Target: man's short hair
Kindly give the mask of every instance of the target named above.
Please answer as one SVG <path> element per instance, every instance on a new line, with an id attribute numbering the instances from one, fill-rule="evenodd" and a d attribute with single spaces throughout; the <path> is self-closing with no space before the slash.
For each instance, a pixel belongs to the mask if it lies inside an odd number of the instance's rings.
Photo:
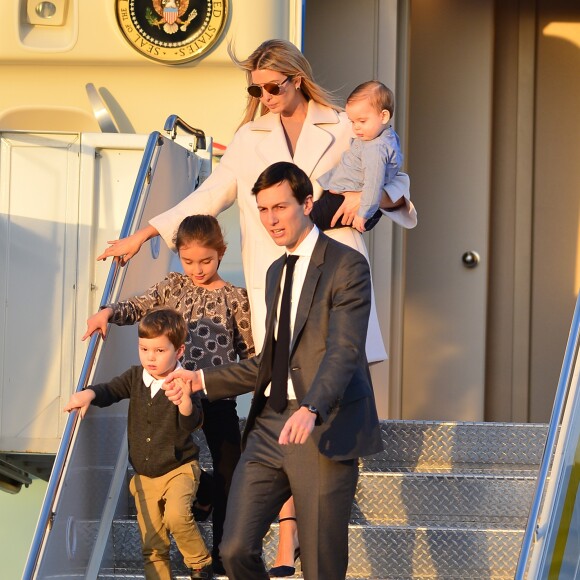
<path id="1" fill-rule="evenodd" d="M 253 195 L 257 195 L 261 191 L 269 188 L 284 182 L 288 183 L 292 191 L 293 195 L 300 205 L 303 205 L 307 197 L 313 195 L 313 189 L 311 181 L 303 170 L 293 163 L 282 161 L 268 166 L 258 177 L 251 191 Z"/>
<path id="2" fill-rule="evenodd" d="M 187 325 L 182 315 L 172 308 L 162 307 L 151 310 L 145 315 L 138 324 L 138 334 L 139 338 L 156 338 L 166 335 L 177 351 L 184 343 L 187 335 Z"/>

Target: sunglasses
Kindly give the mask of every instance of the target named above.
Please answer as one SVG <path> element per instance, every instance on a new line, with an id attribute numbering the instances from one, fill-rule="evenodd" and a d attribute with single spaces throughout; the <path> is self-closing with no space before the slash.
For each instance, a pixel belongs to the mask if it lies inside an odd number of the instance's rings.
<path id="1" fill-rule="evenodd" d="M 247 88 L 249 95 L 255 98 L 261 98 L 263 94 L 263 90 L 266 90 L 270 95 L 274 96 L 280 94 L 281 88 L 285 83 L 289 81 L 291 77 L 287 76 L 285 80 L 281 82 L 272 82 L 266 83 L 262 85 L 254 84 L 249 85 Z"/>

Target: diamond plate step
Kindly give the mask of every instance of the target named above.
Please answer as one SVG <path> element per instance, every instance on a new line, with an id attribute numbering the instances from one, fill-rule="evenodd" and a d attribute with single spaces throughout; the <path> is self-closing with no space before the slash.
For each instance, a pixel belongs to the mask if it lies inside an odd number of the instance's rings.
<path id="1" fill-rule="evenodd" d="M 511 527 L 524 528 L 529 511 L 536 480 L 535 476 L 489 475 L 445 473 L 395 473 L 361 472 L 351 514 L 351 523 L 365 525 L 445 525 L 480 528 L 493 527 Z M 133 518 L 135 513 L 133 497 L 128 497 L 129 516 Z"/>
<path id="2" fill-rule="evenodd" d="M 513 578 L 523 534 L 522 530 L 509 529 L 479 530 L 445 527 L 429 527 L 351 525 L 349 531 L 349 563 L 348 578 L 382 579 L 441 578 Z M 138 577 L 142 567 L 138 529 L 135 521 L 116 522 L 114 532 L 114 544 L 125 547 L 126 555 L 115 560 L 115 572 L 103 570 L 98 578 L 115 577 Z M 268 567 L 273 564 L 277 542 L 277 526 L 273 525 L 264 543 L 264 558 Z M 172 543 L 172 560 L 175 576 L 187 573 L 177 548 Z M 206 536 L 209 530 L 207 524 L 201 524 L 202 533 Z"/>
<path id="3" fill-rule="evenodd" d="M 547 425 L 543 424 L 415 421 L 390 421 L 381 421 L 381 436 L 385 449 L 381 452 L 361 459 L 361 468 L 366 471 L 431 471 L 471 473 L 506 471 L 534 474 L 540 464 L 547 434 Z M 200 447 L 200 464 L 205 468 L 211 468 L 211 458 L 201 431 L 196 431 L 194 438 Z M 240 420 L 240 429 L 244 428 L 245 420 Z"/>
<path id="4" fill-rule="evenodd" d="M 541 462 L 548 426 L 543 424 L 415 421 L 382 421 L 381 428 L 384 451 L 361 460 L 364 469 L 371 471 L 405 470 L 414 471 L 455 471 L 466 473 L 509 470 L 520 471 L 535 471 Z"/>
<path id="5" fill-rule="evenodd" d="M 529 424 L 434 422 L 424 421 L 387 421 L 380 424 L 385 451 L 360 461 L 361 472 L 349 530 L 350 550 L 348 579 L 400 580 L 440 578 L 458 579 L 513 578 L 527 516 L 533 495 L 537 470 L 542 456 L 548 426 Z M 98 578 L 143 578 L 139 536 L 131 497 L 124 502 L 129 508 L 128 517 L 117 519 L 113 525 L 111 543 L 114 547 L 114 570 L 103 568 Z M 278 525 L 274 524 L 264 542 L 264 556 L 267 566 L 273 565 L 277 543 Z M 172 560 L 175 578 L 186 578 L 182 557 L 172 543 Z M 211 459 L 201 434 L 195 434 L 201 447 L 200 464 L 211 470 Z M 199 526 L 207 542 L 211 545 L 211 525 L 207 521 Z"/>
<path id="6" fill-rule="evenodd" d="M 535 477 L 496 476 L 414 473 L 361 473 L 351 517 L 353 523 L 383 525 L 446 525 L 478 528 L 495 527 L 525 527 L 535 485 Z"/>

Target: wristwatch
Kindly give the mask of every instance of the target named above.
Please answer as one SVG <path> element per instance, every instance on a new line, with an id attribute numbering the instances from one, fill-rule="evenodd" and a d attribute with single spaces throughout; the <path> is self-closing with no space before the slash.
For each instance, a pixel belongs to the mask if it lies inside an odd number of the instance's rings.
<path id="1" fill-rule="evenodd" d="M 311 405 L 305 404 L 300 406 L 307 408 L 308 411 L 314 414 L 318 417 L 319 413 L 317 408 Z"/>

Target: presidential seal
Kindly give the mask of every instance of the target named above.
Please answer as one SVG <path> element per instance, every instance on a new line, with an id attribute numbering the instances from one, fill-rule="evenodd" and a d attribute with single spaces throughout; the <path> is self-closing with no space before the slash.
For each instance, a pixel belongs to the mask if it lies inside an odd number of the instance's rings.
<path id="1" fill-rule="evenodd" d="M 150 59 L 167 64 L 181 64 L 197 59 L 210 49 L 222 35 L 227 18 L 228 0 L 116 0 L 116 14 L 119 27 L 126 39 L 134 49 Z"/>

